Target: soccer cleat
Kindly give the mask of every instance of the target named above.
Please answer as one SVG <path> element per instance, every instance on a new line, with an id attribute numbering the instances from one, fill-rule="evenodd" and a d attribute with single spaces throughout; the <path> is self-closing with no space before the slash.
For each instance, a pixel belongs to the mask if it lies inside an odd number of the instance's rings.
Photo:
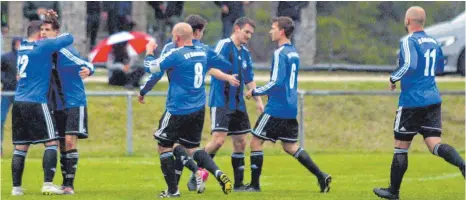
<path id="1" fill-rule="evenodd" d="M 74 195 L 75 193 L 73 188 L 71 187 L 65 187 L 63 190 L 65 195 Z"/>
<path id="2" fill-rule="evenodd" d="M 24 189 L 20 187 L 13 187 L 11 194 L 13 196 L 20 196 L 24 195 Z"/>
<path id="3" fill-rule="evenodd" d="M 324 174 L 324 178 L 323 179 L 319 179 L 318 182 L 318 183 L 320 187 L 320 192 L 322 193 L 326 193 L 330 191 L 330 184 L 332 180 L 332 177 L 330 175 L 326 174 Z"/>
<path id="4" fill-rule="evenodd" d="M 399 194 L 397 191 L 396 193 L 392 192 L 390 188 L 374 188 L 373 190 L 376 195 L 381 198 L 393 200 L 399 200 Z"/>
<path id="5" fill-rule="evenodd" d="M 54 185 L 54 184 L 50 182 L 47 182 L 43 184 L 42 190 L 42 194 L 47 195 L 54 195 L 58 194 L 59 195 L 64 194 L 64 191 L 59 188 L 61 187 Z"/>
<path id="6" fill-rule="evenodd" d="M 191 176 L 187 184 L 188 190 L 191 191 L 196 191 L 197 189 L 197 185 L 196 178 L 195 174 L 191 174 Z"/>
<path id="7" fill-rule="evenodd" d="M 242 184 L 240 185 L 234 185 L 233 190 L 235 192 L 245 192 L 246 189 L 246 185 Z"/>
<path id="8" fill-rule="evenodd" d="M 203 193 L 205 190 L 206 182 L 208 177 L 208 173 L 205 169 L 199 168 L 195 175 L 196 185 L 196 189 L 198 193 Z"/>
<path id="9" fill-rule="evenodd" d="M 232 189 L 232 184 L 229 178 L 222 172 L 220 172 L 219 177 L 218 175 L 217 179 L 219 183 L 222 187 L 223 192 L 227 195 L 227 194 L 231 193 Z"/>
<path id="10" fill-rule="evenodd" d="M 261 192 L 260 186 L 258 185 L 249 185 L 249 184 L 245 186 L 244 192 Z"/>
<path id="11" fill-rule="evenodd" d="M 179 190 L 174 194 L 169 193 L 168 190 L 164 190 L 166 191 L 162 191 L 159 195 L 159 198 L 178 198 L 180 197 L 180 193 Z"/>

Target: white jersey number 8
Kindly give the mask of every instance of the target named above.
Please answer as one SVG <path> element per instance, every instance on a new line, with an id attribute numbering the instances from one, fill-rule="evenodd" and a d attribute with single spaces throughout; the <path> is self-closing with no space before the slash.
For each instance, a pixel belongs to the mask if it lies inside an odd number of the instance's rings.
<path id="1" fill-rule="evenodd" d="M 195 65 L 195 69 L 194 86 L 196 88 L 200 88 L 202 86 L 203 80 L 203 65 L 200 63 L 196 63 Z"/>

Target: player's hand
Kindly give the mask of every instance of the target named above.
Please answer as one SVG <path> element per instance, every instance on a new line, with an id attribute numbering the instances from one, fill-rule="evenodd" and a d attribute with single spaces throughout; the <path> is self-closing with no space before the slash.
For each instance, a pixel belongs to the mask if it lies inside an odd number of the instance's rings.
<path id="1" fill-rule="evenodd" d="M 228 6 L 224 5 L 222 7 L 222 13 L 227 14 L 229 13 L 229 9 Z"/>
<path id="2" fill-rule="evenodd" d="M 154 50 L 158 47 L 157 46 L 155 39 L 150 39 L 146 45 L 146 55 L 148 55 L 153 54 Z"/>
<path id="3" fill-rule="evenodd" d="M 46 14 L 47 12 L 48 11 L 44 8 L 40 7 L 41 8 L 37 8 L 37 15 Z"/>
<path id="4" fill-rule="evenodd" d="M 20 79 L 20 77 L 17 73 L 16 78 L 16 80 L 19 81 Z"/>
<path id="5" fill-rule="evenodd" d="M 264 111 L 264 106 L 262 102 L 261 98 L 258 98 L 258 100 L 256 100 L 256 109 L 259 114 L 262 114 Z"/>
<path id="6" fill-rule="evenodd" d="M 53 16 L 58 18 L 58 16 L 57 12 L 51 9 L 50 9 L 48 10 L 47 10 L 46 14 L 45 12 L 46 16 Z"/>
<path id="7" fill-rule="evenodd" d="M 244 94 L 244 96 L 247 98 L 245 99 L 250 99 L 252 97 L 252 93 L 253 89 L 250 89 L 249 91 Z"/>
<path id="8" fill-rule="evenodd" d="M 394 91 L 396 88 L 396 83 L 389 82 L 390 91 Z"/>
<path id="9" fill-rule="evenodd" d="M 141 96 L 139 93 L 138 98 L 138 102 L 142 104 L 145 104 L 144 97 L 145 96 Z"/>
<path id="10" fill-rule="evenodd" d="M 130 69 L 130 65 L 128 63 L 126 66 L 125 64 L 122 70 L 124 71 L 122 72 L 128 73 Z"/>
<path id="11" fill-rule="evenodd" d="M 241 84 L 240 83 L 238 79 L 235 77 L 237 77 L 236 73 L 235 75 L 229 75 L 228 81 L 230 84 L 231 85 L 237 87 Z"/>
<path id="12" fill-rule="evenodd" d="M 85 67 L 81 67 L 81 69 L 79 73 L 80 76 L 83 80 L 90 76 L 91 71 L 90 70 L 89 68 Z"/>

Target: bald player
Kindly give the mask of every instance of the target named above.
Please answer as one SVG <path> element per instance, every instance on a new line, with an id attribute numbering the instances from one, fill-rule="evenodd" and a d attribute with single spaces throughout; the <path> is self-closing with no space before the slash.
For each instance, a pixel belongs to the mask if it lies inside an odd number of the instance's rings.
<path id="1" fill-rule="evenodd" d="M 180 193 L 178 189 L 174 165 L 173 144 L 177 143 L 185 147 L 189 155 L 197 162 L 199 166 L 207 170 L 214 175 L 220 184 L 224 193 L 227 194 L 231 192 L 232 188 L 232 184 L 228 177 L 222 172 L 207 153 L 203 150 L 199 149 L 204 120 L 205 106 L 205 87 L 204 80 L 207 71 L 218 78 L 223 79 L 230 79 L 235 77 L 223 73 L 218 69 L 208 67 L 213 66 L 226 66 L 218 63 L 223 61 L 217 56 L 213 56 L 202 46 L 194 46 L 192 41 L 193 37 L 193 31 L 190 25 L 186 23 L 179 23 L 174 26 L 172 33 L 173 41 L 177 47 L 162 55 L 157 59 L 154 58 L 153 53 L 157 46 L 155 41 L 150 41 L 146 47 L 146 54 L 145 63 L 146 71 L 153 73 L 163 73 L 167 70 L 170 70 L 170 79 L 165 113 L 159 122 L 159 129 L 155 132 L 154 136 L 158 141 L 158 150 L 160 154 L 161 167 L 168 189 L 162 192 L 159 197 L 164 198 L 179 197 Z M 196 177 L 197 181 L 197 192 L 203 191 L 205 185 L 201 177 Z M 144 96 L 140 94 L 140 102 L 144 103 Z M 197 167 L 194 162 L 192 168 L 197 168 L 192 171 L 194 172 L 198 171 Z M 217 73 L 212 73 L 212 71 L 217 71 Z M 197 172 L 195 175 L 200 176 Z"/>
<path id="2" fill-rule="evenodd" d="M 403 176 L 407 169 L 408 165 L 408 150 L 411 144 L 413 137 L 418 133 L 422 135 L 428 148 L 433 154 L 442 158 L 449 163 L 459 168 L 464 178 L 465 172 L 465 164 L 463 159 L 453 147 L 447 144 L 441 143 L 442 126 L 441 119 L 441 98 L 435 82 L 435 73 L 443 73 L 444 65 L 444 59 L 442 51 L 439 44 L 431 37 L 423 31 L 426 18 L 426 14 L 423 8 L 415 6 L 408 9 L 406 13 L 404 22 L 406 30 L 409 34 L 400 44 L 400 49 L 399 68 L 391 75 L 389 86 L 392 91 L 396 89 L 396 82 L 401 81 L 401 93 L 399 99 L 399 107 L 396 113 L 394 125 L 395 148 L 391 167 L 390 184 L 389 188 L 376 188 L 372 191 L 379 197 L 387 199 L 399 199 L 399 191 Z"/>

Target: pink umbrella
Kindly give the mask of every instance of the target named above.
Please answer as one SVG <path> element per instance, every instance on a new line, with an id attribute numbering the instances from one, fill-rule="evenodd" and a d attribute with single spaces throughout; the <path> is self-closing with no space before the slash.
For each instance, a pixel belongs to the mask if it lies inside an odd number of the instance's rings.
<path id="1" fill-rule="evenodd" d="M 89 56 L 89 60 L 93 63 L 99 63 L 106 62 L 114 44 L 122 43 L 123 42 L 127 42 L 127 51 L 130 56 L 137 55 L 145 51 L 145 46 L 151 38 L 152 39 L 154 38 L 146 33 L 138 32 L 120 32 L 112 35 L 102 41 L 90 52 Z"/>

